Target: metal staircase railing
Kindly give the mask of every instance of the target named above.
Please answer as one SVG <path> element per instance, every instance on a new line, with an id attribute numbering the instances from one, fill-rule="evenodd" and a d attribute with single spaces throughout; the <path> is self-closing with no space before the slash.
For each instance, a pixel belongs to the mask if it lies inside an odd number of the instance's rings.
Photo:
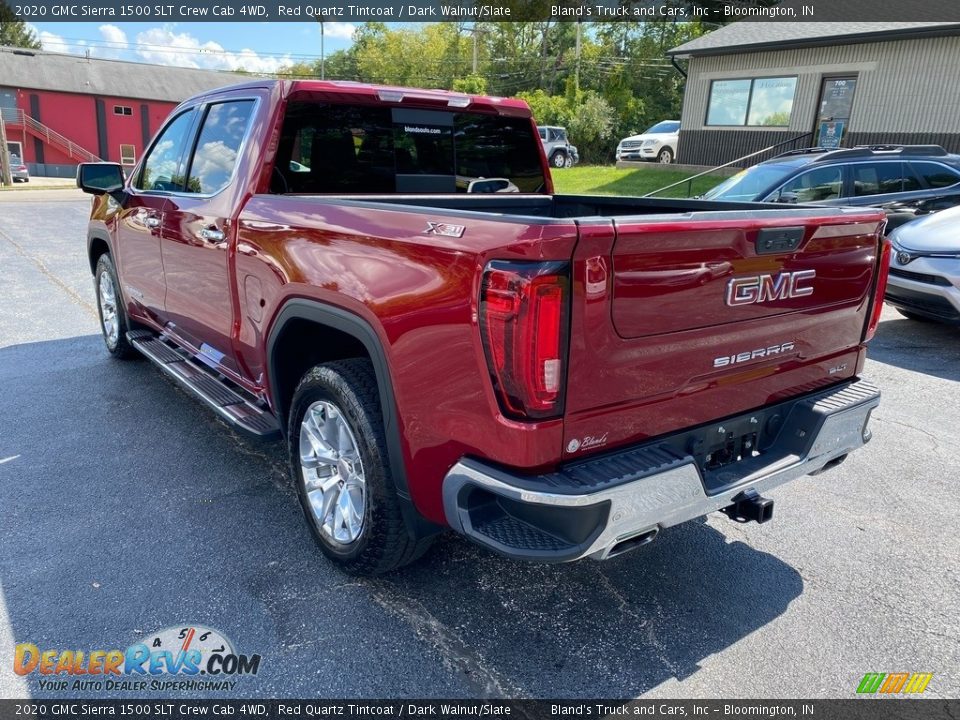
<path id="1" fill-rule="evenodd" d="M 18 108 L 1 108 L 0 112 L 3 120 L 9 129 L 21 127 L 29 134 L 42 140 L 51 146 L 63 152 L 72 159 L 82 162 L 102 162 L 101 158 L 59 133 L 53 130 Z"/>
<path id="2" fill-rule="evenodd" d="M 687 188 L 687 197 L 690 197 L 692 190 L 692 182 L 696 179 L 713 173 L 718 170 L 733 166 L 738 166 L 744 161 L 764 154 L 788 144 L 793 144 L 813 137 L 812 131 L 783 141 L 743 156 L 736 159 L 709 169 L 663 187 L 641 196 L 645 198 L 657 196 L 660 193 L 678 186 L 686 184 Z"/>

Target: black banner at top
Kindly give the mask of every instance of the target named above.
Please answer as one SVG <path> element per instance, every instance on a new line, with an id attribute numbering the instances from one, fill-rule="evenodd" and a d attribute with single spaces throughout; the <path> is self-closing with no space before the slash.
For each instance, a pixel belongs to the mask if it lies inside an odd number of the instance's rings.
<path id="1" fill-rule="evenodd" d="M 719 0 L 1 0 L 18 18 L 32 22 L 56 21 L 117 23 L 153 21 L 172 22 L 292 22 L 315 21 L 360 22 L 499 22 L 522 21 L 589 22 L 689 22 L 724 23 L 741 20 L 756 22 L 895 22 L 909 24 L 929 22 L 960 23 L 960 1 L 953 0 Z"/>

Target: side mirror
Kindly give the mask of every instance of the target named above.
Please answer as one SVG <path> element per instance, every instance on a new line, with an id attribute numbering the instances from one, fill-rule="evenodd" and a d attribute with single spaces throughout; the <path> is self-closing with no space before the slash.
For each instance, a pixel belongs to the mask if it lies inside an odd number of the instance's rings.
<path id="1" fill-rule="evenodd" d="M 119 200 L 118 195 L 122 195 L 124 186 L 124 175 L 122 165 L 115 163 L 82 163 L 78 166 L 77 175 L 77 185 L 83 192 L 95 195 L 108 194 Z"/>
<path id="2" fill-rule="evenodd" d="M 792 192 L 778 191 L 772 199 L 773 202 L 781 203 L 796 204 L 799 198 L 797 194 Z"/>

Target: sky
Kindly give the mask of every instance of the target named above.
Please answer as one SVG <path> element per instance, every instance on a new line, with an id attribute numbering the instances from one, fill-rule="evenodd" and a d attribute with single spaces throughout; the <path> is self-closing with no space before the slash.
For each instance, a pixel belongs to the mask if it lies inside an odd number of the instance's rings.
<path id="1" fill-rule="evenodd" d="M 226 23 L 140 23 L 40 22 L 30 24 L 46 50 L 78 54 L 89 52 L 94 57 L 219 70 L 243 70 L 269 73 L 297 61 L 311 61 L 319 58 L 321 51 L 319 24 L 313 21 L 298 23 L 268 23 L 264 22 Z M 340 22 L 325 22 L 325 54 L 349 47 L 355 24 Z"/>

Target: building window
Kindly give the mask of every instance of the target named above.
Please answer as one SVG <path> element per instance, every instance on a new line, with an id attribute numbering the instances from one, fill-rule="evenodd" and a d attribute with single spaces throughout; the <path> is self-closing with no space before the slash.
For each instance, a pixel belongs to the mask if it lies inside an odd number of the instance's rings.
<path id="1" fill-rule="evenodd" d="M 113 106 L 113 111 L 115 115 L 119 115 L 132 116 L 132 108 L 128 106 L 118 106 Z"/>
<path id="2" fill-rule="evenodd" d="M 135 150 L 135 146 L 131 144 L 120 144 L 120 149 L 121 165 L 136 165 Z"/>
<path id="3" fill-rule="evenodd" d="M 714 80 L 711 85 L 706 124 L 710 126 L 756 126 L 785 127 L 789 125 L 797 79 L 796 77 L 783 77 L 731 80 Z"/>

